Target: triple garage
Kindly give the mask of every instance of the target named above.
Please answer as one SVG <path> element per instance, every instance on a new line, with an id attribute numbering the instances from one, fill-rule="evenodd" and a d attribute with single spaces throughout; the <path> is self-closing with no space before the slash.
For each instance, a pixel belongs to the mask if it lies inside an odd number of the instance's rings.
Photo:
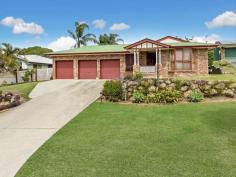
<path id="1" fill-rule="evenodd" d="M 55 69 L 56 79 L 72 79 L 76 78 L 74 76 L 74 69 L 78 71 L 79 72 L 75 72 L 76 73 L 78 73 L 78 79 L 98 79 L 96 78 L 105 79 L 119 79 L 120 77 L 120 60 L 116 59 L 108 59 L 104 60 L 78 60 L 78 64 L 74 66 L 74 64 L 73 60 L 57 61 L 55 63 Z"/>

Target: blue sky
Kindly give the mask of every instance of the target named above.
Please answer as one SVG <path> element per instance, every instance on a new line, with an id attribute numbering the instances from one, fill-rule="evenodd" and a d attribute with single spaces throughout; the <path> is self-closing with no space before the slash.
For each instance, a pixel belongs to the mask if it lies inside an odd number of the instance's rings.
<path id="1" fill-rule="evenodd" d="M 66 46 L 67 35 L 67 29 L 73 29 L 74 21 L 86 21 L 90 26 L 89 32 L 96 34 L 115 32 L 119 34 L 124 39 L 126 43 L 130 43 L 146 37 L 156 39 L 166 35 L 170 35 L 182 37 L 193 37 L 197 40 L 205 40 L 209 41 L 220 40 L 236 40 L 236 0 L 200 0 L 194 1 L 184 0 L 176 1 L 172 0 L 166 1 L 160 0 L 132 1 L 125 0 L 109 1 L 101 0 L 93 1 L 89 0 L 85 1 L 67 0 L 43 0 L 39 1 L 21 0 L 1 1 L 0 20 L 0 42 L 9 42 L 16 46 L 21 47 L 31 46 L 35 45 L 50 46 L 50 43 L 57 41 L 59 46 L 61 41 Z M 105 21 L 106 25 L 102 25 L 103 28 L 95 28 L 93 21 L 99 19 Z M 14 17 L 7 21 L 2 21 L 7 17 Z M 115 24 L 116 31 L 109 28 Z M 24 26 L 14 26 L 17 22 Z M 214 21 L 215 18 L 223 14 L 224 15 Z M 62 36 L 65 40 L 58 41 Z M 207 27 L 206 22 L 212 22 L 208 25 Z M 31 22 L 35 23 L 30 25 Z"/>

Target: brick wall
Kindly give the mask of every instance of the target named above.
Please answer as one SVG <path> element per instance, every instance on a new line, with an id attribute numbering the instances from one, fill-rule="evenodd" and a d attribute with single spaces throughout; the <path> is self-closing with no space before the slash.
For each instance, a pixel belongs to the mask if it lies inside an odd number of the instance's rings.
<path id="1" fill-rule="evenodd" d="M 172 50 L 162 50 L 161 54 L 162 60 L 162 62 L 160 66 L 160 73 L 162 77 L 179 76 L 200 75 L 204 75 L 208 74 L 208 49 L 202 49 L 198 48 L 200 49 L 193 49 L 192 57 L 192 71 L 183 72 L 179 71 L 175 71 L 171 72 L 171 63 L 174 59 L 174 51 Z M 54 56 L 53 59 L 53 77 L 55 78 L 56 71 L 55 68 L 55 61 L 60 60 L 73 60 L 74 64 L 74 78 L 78 80 L 78 60 L 97 60 L 97 77 L 99 80 L 100 76 L 100 60 L 113 59 L 119 59 L 120 61 L 120 77 L 123 78 L 131 72 L 125 72 L 125 55 L 123 54 L 108 54 L 106 55 L 102 54 L 104 55 L 78 55 L 58 56 Z M 145 52 L 140 52 L 140 65 L 146 65 L 146 56 Z M 139 66 L 133 66 L 133 72 L 135 72 L 139 71 Z M 156 75 L 155 72 L 154 75 Z"/>
<path id="2" fill-rule="evenodd" d="M 208 74 L 208 49 L 193 49 L 193 72 L 194 70 L 196 74 L 200 75 L 204 75 Z"/>
<path id="3" fill-rule="evenodd" d="M 123 54 L 109 54 L 105 55 L 76 55 L 58 56 L 52 56 L 53 60 L 53 77 L 55 80 L 56 76 L 56 61 L 65 60 L 73 60 L 74 66 L 73 68 L 74 72 L 74 79 L 78 79 L 78 61 L 81 60 L 96 60 L 97 62 L 97 77 L 99 80 L 100 76 L 100 60 L 115 59 L 119 59 L 120 61 L 120 76 L 122 79 L 125 75 L 125 55 Z"/>

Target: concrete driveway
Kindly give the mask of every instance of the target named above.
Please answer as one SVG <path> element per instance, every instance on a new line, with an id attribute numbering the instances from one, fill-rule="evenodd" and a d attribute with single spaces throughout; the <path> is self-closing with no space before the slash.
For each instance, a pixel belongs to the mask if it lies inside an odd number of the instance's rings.
<path id="1" fill-rule="evenodd" d="M 99 80 L 86 80 L 82 81 L 74 80 L 55 80 L 38 84 L 31 94 L 32 99 L 29 101 L 14 109 L 1 113 L 0 114 L 0 177 L 13 177 L 26 160 L 49 138 L 80 112 L 99 97 L 103 82 Z"/>

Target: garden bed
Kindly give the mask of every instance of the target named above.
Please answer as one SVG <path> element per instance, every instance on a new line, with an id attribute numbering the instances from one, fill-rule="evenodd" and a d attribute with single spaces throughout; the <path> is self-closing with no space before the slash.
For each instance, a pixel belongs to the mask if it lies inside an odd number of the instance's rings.
<path id="1" fill-rule="evenodd" d="M 12 93 L 13 92 L 9 92 L 3 93 L 1 90 L 0 93 L 0 111 L 1 111 L 12 108 L 18 106 L 23 102 L 23 98 L 20 95 Z"/>
<path id="2" fill-rule="evenodd" d="M 195 80 L 189 80 L 167 79 L 163 79 L 159 80 L 153 79 L 139 79 L 137 80 L 109 81 L 104 84 L 104 88 L 103 93 L 105 99 L 111 101 L 123 101 L 137 103 L 156 103 L 161 104 L 183 102 L 198 102 L 203 101 L 208 102 L 212 102 L 227 101 L 234 101 L 236 97 L 236 82 L 230 81 L 217 81 Z"/>
<path id="3" fill-rule="evenodd" d="M 28 96 L 32 90 L 37 84 L 37 82 L 28 82 L 30 83 L 25 83 L 9 85 L 5 86 L 0 86 L 0 111 L 6 110 L 19 105 L 28 100 L 29 100 L 29 96 Z"/>

